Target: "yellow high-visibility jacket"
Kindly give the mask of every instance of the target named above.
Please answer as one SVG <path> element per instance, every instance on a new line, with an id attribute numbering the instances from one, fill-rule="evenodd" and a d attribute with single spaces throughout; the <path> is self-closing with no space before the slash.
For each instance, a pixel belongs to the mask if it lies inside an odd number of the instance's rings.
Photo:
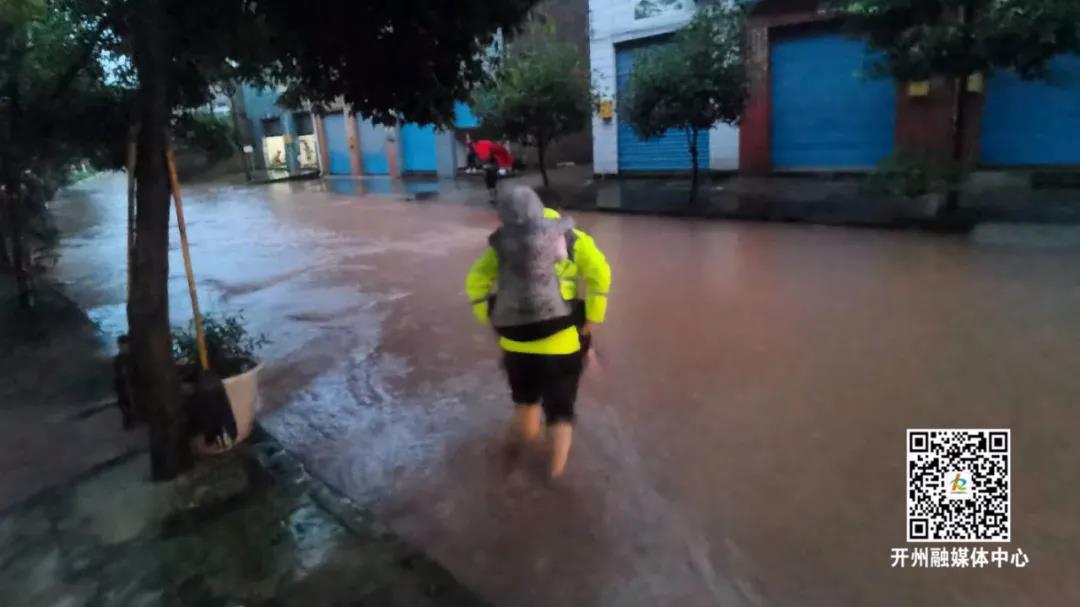
<path id="1" fill-rule="evenodd" d="M 603 323 L 606 317 L 607 297 L 611 282 L 611 270 L 604 254 L 597 246 L 593 238 L 583 231 L 574 228 L 569 257 L 554 264 L 559 281 L 563 299 L 572 300 L 578 297 L 580 281 L 586 288 L 585 300 L 586 319 L 589 323 L 598 324 Z M 472 306 L 474 316 L 482 323 L 488 323 L 488 298 L 495 290 L 498 272 L 498 258 L 494 248 L 488 247 L 472 266 L 467 275 L 465 289 Z M 505 351 L 534 354 L 572 354 L 579 351 L 581 347 L 577 327 L 570 327 L 551 336 L 539 340 L 523 342 L 500 338 L 500 345 Z M 559 214 L 552 209 L 545 209 L 545 216 L 558 218 Z"/>

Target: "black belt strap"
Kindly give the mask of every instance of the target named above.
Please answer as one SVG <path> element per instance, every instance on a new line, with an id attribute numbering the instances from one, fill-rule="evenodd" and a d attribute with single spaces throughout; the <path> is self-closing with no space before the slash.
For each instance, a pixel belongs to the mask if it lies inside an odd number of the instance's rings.
<path id="1" fill-rule="evenodd" d="M 507 327 L 495 327 L 496 332 L 501 336 L 514 341 L 526 342 L 540 340 L 551 336 L 564 330 L 575 326 L 573 314 L 561 317 L 532 323 Z"/>

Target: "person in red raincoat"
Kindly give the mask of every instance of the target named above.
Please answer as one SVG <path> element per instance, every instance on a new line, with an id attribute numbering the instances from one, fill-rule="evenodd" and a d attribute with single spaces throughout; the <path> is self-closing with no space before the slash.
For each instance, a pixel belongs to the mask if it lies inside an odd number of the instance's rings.
<path id="1" fill-rule="evenodd" d="M 495 142 L 486 139 L 477 141 L 470 146 L 470 157 L 474 156 L 483 164 L 485 184 L 488 190 L 490 203 L 494 205 L 496 201 L 497 180 L 502 171 L 509 171 L 512 167 L 512 157 L 506 148 Z"/>
<path id="2" fill-rule="evenodd" d="M 473 143 L 472 147 L 477 156 L 480 161 L 485 163 L 493 160 L 499 169 L 507 171 L 511 170 L 513 164 L 513 160 L 511 155 L 507 149 L 498 143 L 490 140 L 483 139 Z"/>

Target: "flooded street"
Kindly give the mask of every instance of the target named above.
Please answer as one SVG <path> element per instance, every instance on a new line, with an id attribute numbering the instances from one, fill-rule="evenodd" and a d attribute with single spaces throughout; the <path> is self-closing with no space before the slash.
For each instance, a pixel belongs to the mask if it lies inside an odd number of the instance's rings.
<path id="1" fill-rule="evenodd" d="M 185 211 L 203 309 L 211 313 L 243 311 L 251 328 L 273 340 L 263 351 L 264 426 L 315 473 L 346 493 L 497 606 L 643 606 L 647 605 L 892 606 L 936 605 L 1031 606 L 1080 604 L 1080 439 L 1080 232 L 1078 228 L 990 225 L 964 237 L 795 225 L 681 220 L 606 214 L 573 215 L 607 254 L 615 275 L 607 324 L 597 328 L 598 363 L 586 371 L 579 406 L 579 423 L 566 480 L 553 488 L 544 483 L 542 448 L 510 467 L 498 447 L 511 408 L 491 331 L 474 323 L 463 291 L 464 275 L 497 222 L 488 205 L 449 204 L 433 197 L 410 203 L 311 182 L 266 186 L 196 185 L 185 189 Z M 890 548 L 905 546 L 905 429 L 938 427 L 1012 428 L 1012 543 L 1032 558 L 1028 567 L 956 571 L 891 569 Z M 80 184 L 54 205 L 66 238 L 56 276 L 109 336 L 124 329 L 124 178 L 109 174 Z M 186 324 L 190 311 L 176 233 L 171 234 L 170 302 L 173 321 Z"/>

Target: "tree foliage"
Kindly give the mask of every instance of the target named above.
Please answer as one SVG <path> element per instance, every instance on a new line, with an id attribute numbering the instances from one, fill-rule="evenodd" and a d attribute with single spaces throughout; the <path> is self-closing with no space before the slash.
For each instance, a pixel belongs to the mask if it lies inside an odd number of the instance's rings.
<path id="1" fill-rule="evenodd" d="M 59 2 L 44 0 L 11 0 L 0 7 L 0 181 L 3 191 L 0 202 L 0 257 L 13 267 L 23 307 L 31 303 L 31 275 L 43 253 L 56 241 L 45 204 L 73 166 L 88 163 L 101 169 L 120 166 L 128 100 L 132 91 L 107 83 L 103 66 L 97 61 L 105 34 L 99 21 L 84 19 Z"/>
<path id="2" fill-rule="evenodd" d="M 192 111 L 178 114 L 175 119 L 173 129 L 175 142 L 186 147 L 196 149 L 205 153 L 210 162 L 216 162 L 232 156 L 236 151 L 233 122 L 225 117 L 215 115 L 205 111 Z"/>
<path id="3" fill-rule="evenodd" d="M 245 325 L 245 319 L 242 313 L 233 315 L 223 315 L 219 317 L 208 315 L 203 318 L 203 329 L 209 364 L 214 373 L 222 377 L 229 377 L 244 372 L 257 364 L 257 351 L 271 342 L 264 334 L 250 334 Z M 172 353 L 178 364 L 188 367 L 195 367 L 199 358 L 199 348 L 193 320 L 185 327 L 178 327 L 173 329 Z"/>
<path id="4" fill-rule="evenodd" d="M 574 133 L 584 128 L 591 114 L 593 101 L 589 79 L 582 66 L 578 49 L 572 45 L 554 41 L 550 31 L 537 40 L 520 41 L 499 63 L 491 79 L 474 97 L 473 107 L 480 121 L 482 130 L 537 148 L 539 163 L 545 186 L 549 183 L 544 160 L 545 150 L 550 143 L 559 137 Z"/>
<path id="5" fill-rule="evenodd" d="M 189 0 L 160 0 L 168 23 L 162 33 L 169 48 L 169 96 L 174 107 L 195 107 L 207 103 L 211 85 L 224 81 L 287 84 L 289 98 L 326 108 L 342 99 L 357 113 L 387 124 L 402 118 L 419 123 L 452 124 L 454 100 L 467 100 L 472 87 L 484 77 L 483 53 L 500 29 L 511 32 L 537 0 L 503 0 L 495 3 L 476 0 L 357 2 L 346 0 L 193 2 Z M 137 28 L 133 10 L 142 0 L 68 0 L 93 18 L 105 18 L 114 36 L 112 51 L 122 56 L 132 57 L 132 36 Z"/>
<path id="6" fill-rule="evenodd" d="M 0 22 L 8 24 L 30 21 L 36 19 L 40 19 L 45 14 L 45 0 L 7 0 L 0 5 Z"/>
<path id="7" fill-rule="evenodd" d="M 127 111 L 132 91 L 109 83 L 98 55 L 104 36 L 99 23 L 84 20 L 58 3 L 21 0 L 13 5 L 23 9 L 0 12 L 0 94 L 10 134 L 5 141 L 5 162 L 41 175 L 77 161 L 92 161 L 103 167 L 120 166 Z M 25 8 L 40 4 L 40 12 Z M 9 18 L 13 13 L 22 17 Z"/>
<path id="8" fill-rule="evenodd" d="M 628 122 L 638 135 L 646 139 L 658 137 L 672 129 L 686 131 L 693 162 L 693 187 L 696 191 L 698 166 L 697 133 L 710 129 L 718 122 L 737 124 L 741 116 L 747 93 L 747 79 L 743 59 L 743 37 L 744 9 L 724 3 L 710 3 L 702 5 L 690 23 L 676 34 L 673 41 L 659 49 L 644 54 L 634 63 L 625 92 L 619 98 L 618 109 L 620 117 Z"/>
<path id="9" fill-rule="evenodd" d="M 866 39 L 870 46 L 882 52 L 882 58 L 873 66 L 877 72 L 890 75 L 902 80 L 925 80 L 935 76 L 961 77 L 995 68 L 1014 69 L 1024 77 L 1044 77 L 1049 59 L 1061 53 L 1080 50 L 1080 4 L 1074 0 L 839 0 L 836 5 L 849 14 L 854 31 Z"/>

